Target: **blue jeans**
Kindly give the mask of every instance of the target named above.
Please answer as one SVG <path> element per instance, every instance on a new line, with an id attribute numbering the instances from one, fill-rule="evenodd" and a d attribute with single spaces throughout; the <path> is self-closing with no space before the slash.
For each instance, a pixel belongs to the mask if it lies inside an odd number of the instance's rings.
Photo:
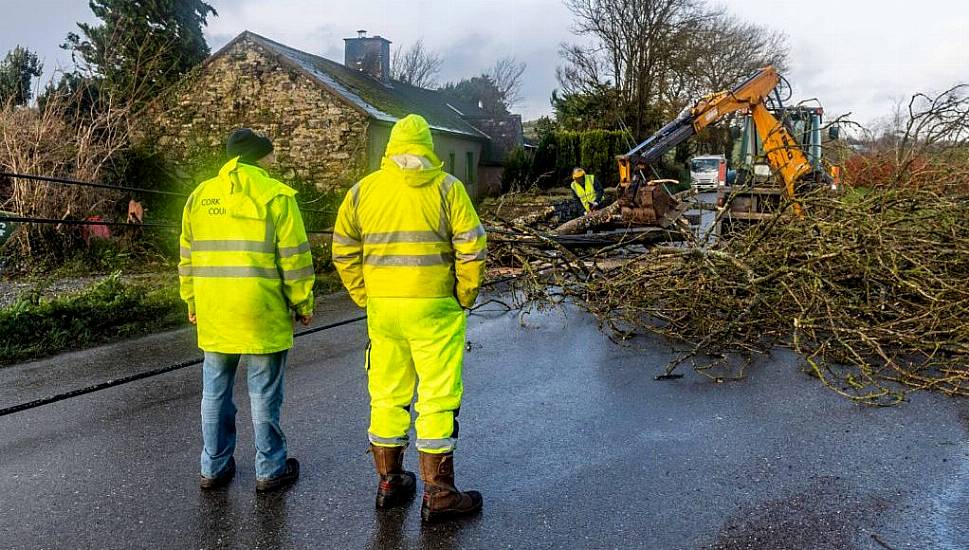
<path id="1" fill-rule="evenodd" d="M 288 349 L 274 354 L 256 355 L 245 355 L 204 352 L 203 371 L 203 392 L 201 404 L 203 447 L 201 455 L 201 474 L 212 479 L 223 472 L 234 452 L 236 443 L 235 406 L 233 400 L 233 387 L 237 368 L 242 357 L 246 357 L 247 369 L 247 378 L 256 448 L 255 466 L 257 479 L 263 480 L 279 476 L 284 472 L 287 455 L 286 439 L 279 424 L 279 414 L 283 399 L 284 372 Z"/>

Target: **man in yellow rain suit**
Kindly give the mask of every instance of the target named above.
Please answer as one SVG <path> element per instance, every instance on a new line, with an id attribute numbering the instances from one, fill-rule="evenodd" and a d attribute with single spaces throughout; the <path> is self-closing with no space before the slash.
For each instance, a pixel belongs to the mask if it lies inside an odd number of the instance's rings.
<path id="1" fill-rule="evenodd" d="M 453 453 L 458 435 L 458 414 L 463 390 L 461 377 L 466 321 L 463 309 L 474 305 L 484 274 L 486 235 L 462 182 L 442 169 L 443 164 L 434 152 L 431 131 L 422 116 L 409 115 L 395 124 L 380 169 L 357 183 L 347 194 L 338 213 L 333 239 L 333 262 L 355 303 L 367 309 L 370 344 L 366 360 L 371 400 L 369 437 L 379 480 L 376 501 L 378 507 L 392 506 L 407 501 L 415 492 L 415 475 L 402 469 L 411 418 L 410 407 L 416 384 L 417 394 L 415 424 L 424 492 L 421 517 L 427 521 L 476 512 L 483 506 L 480 492 L 459 492 L 454 484 Z"/>
<path id="2" fill-rule="evenodd" d="M 287 457 L 287 444 L 279 420 L 287 353 L 293 344 L 293 309 L 304 325 L 310 322 L 314 308 L 313 287 L 315 277 L 310 249 L 293 189 L 270 177 L 263 168 L 275 160 L 271 141 L 247 128 L 231 133 L 226 148 L 230 161 L 222 167 L 217 177 L 201 183 L 189 197 L 183 213 L 179 268 L 181 297 L 187 302 L 189 319 L 198 328 L 198 345 L 204 352 L 203 366 L 201 488 L 210 489 L 226 485 L 235 474 L 236 412 L 232 397 L 235 374 L 241 359 L 246 363 L 256 450 L 256 490 L 261 492 L 279 489 L 295 482 L 300 472 L 297 459 Z"/>

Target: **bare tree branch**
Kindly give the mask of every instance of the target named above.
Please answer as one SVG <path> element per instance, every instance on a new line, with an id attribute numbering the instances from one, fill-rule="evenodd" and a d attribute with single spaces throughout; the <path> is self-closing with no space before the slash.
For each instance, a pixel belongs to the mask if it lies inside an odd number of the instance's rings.
<path id="1" fill-rule="evenodd" d="M 436 79 L 443 61 L 442 57 L 437 53 L 427 49 L 424 44 L 422 38 L 406 49 L 400 48 L 395 48 L 392 58 L 391 75 L 393 79 L 421 88 L 434 88 L 437 84 Z"/>
<path id="2" fill-rule="evenodd" d="M 499 59 L 491 70 L 490 75 L 503 98 L 506 106 L 509 110 L 522 100 L 521 91 L 522 81 L 527 65 L 513 56 L 507 56 Z"/>

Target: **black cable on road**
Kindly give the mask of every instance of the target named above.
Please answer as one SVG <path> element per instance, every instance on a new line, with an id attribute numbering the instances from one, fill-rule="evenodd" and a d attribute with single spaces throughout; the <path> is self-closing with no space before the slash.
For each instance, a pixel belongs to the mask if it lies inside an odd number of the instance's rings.
<path id="1" fill-rule="evenodd" d="M 73 390 L 52 396 L 0 409 L 0 417 L 31 409 L 114 387 L 124 384 L 191 366 L 201 364 L 202 358 L 195 359 L 117 379 L 110 380 L 90 386 Z"/>
<path id="2" fill-rule="evenodd" d="M 361 321 L 366 319 L 367 315 L 362 315 L 360 316 L 337 322 L 308 329 L 295 333 L 293 337 L 299 337 L 311 334 L 346 325 Z"/>
<path id="3" fill-rule="evenodd" d="M 0 409 L 0 417 L 35 408 L 72 398 L 119 386 L 125 384 L 201 364 L 204 358 L 196 358 L 190 360 L 124 377 L 111 380 L 44 398 Z M 365 315 L 297 332 L 293 337 L 298 337 L 354 323 L 366 319 Z"/>
<path id="4" fill-rule="evenodd" d="M 201 364 L 204 358 L 194 359 L 120 378 L 73 390 L 52 396 L 0 409 L 0 417 L 16 413 L 111 388 L 193 366 Z M 294 338 L 308 335 L 343 326 L 358 322 L 367 319 L 366 314 L 356 317 L 296 332 Z M 511 281 L 519 277 L 514 275 L 482 283 L 481 288 L 488 288 L 502 283 Z M 470 311 L 473 311 L 496 300 L 494 300 L 480 304 Z"/>
<path id="5" fill-rule="evenodd" d="M 111 388 L 132 382 L 156 376 L 203 363 L 202 357 L 117 379 L 110 380 L 83 388 L 73 390 L 52 396 L 0 409 L 0 417 L 58 402 L 64 400 Z M 356 317 L 296 332 L 293 337 L 301 337 L 361 321 L 367 319 L 366 314 Z M 511 277 L 483 283 L 481 287 L 486 288 L 515 278 Z"/>

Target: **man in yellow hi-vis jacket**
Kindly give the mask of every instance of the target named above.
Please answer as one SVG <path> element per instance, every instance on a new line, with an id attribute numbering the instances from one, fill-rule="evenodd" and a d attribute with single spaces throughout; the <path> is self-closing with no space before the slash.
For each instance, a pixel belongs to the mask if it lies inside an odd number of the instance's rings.
<path id="1" fill-rule="evenodd" d="M 263 168 L 275 161 L 271 141 L 246 128 L 232 132 L 227 144 L 228 161 L 216 177 L 200 184 L 188 198 L 183 214 L 179 268 L 181 297 L 188 303 L 189 320 L 198 327 L 198 345 L 204 352 L 203 366 L 201 487 L 207 489 L 227 485 L 235 473 L 234 451 L 236 442 L 235 411 L 232 394 L 236 370 L 242 358 L 246 364 L 256 448 L 256 491 L 271 491 L 293 483 L 299 477 L 299 461 L 287 457 L 286 440 L 279 423 L 279 412 L 283 399 L 284 372 L 287 353 L 293 343 L 293 308 L 304 325 L 310 322 L 314 308 L 313 286 L 315 278 L 309 244 L 293 189 L 270 177 Z"/>
<path id="2" fill-rule="evenodd" d="M 480 510 L 483 498 L 475 491 L 459 492 L 454 485 L 453 454 L 458 434 L 457 418 L 463 390 L 461 374 L 465 337 L 465 309 L 474 305 L 483 278 L 486 249 L 486 235 L 462 182 L 443 171 L 440 159 L 435 154 L 430 130 L 424 118 L 411 114 L 395 124 L 380 169 L 357 183 L 347 194 L 338 213 L 333 239 L 333 262 L 356 304 L 367 309 L 371 344 L 366 357 L 371 401 L 370 443 L 380 480 L 376 500 L 377 507 L 397 505 L 415 494 L 415 476 L 401 467 L 410 423 L 410 404 L 417 386 L 416 427 L 421 473 L 425 486 L 421 517 L 428 521 Z"/>
<path id="3" fill-rule="evenodd" d="M 584 169 L 580 167 L 576 167 L 573 171 L 570 187 L 577 199 L 581 204 L 586 214 L 598 209 L 602 201 L 603 193 L 601 185 L 595 180 L 595 176 L 586 173 Z"/>

